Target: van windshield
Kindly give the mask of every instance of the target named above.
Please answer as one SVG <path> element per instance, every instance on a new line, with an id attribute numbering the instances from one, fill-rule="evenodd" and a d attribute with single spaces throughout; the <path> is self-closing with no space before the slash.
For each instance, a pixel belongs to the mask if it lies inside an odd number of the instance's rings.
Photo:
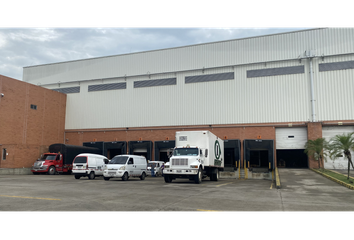
<path id="1" fill-rule="evenodd" d="M 173 156 L 198 156 L 198 148 L 175 148 L 173 152 Z"/>
<path id="2" fill-rule="evenodd" d="M 86 163 L 87 161 L 87 157 L 76 157 L 74 161 L 75 164 L 82 163 Z"/>
<path id="3" fill-rule="evenodd" d="M 125 164 L 127 162 L 128 158 L 128 156 L 116 156 L 107 164 Z"/>

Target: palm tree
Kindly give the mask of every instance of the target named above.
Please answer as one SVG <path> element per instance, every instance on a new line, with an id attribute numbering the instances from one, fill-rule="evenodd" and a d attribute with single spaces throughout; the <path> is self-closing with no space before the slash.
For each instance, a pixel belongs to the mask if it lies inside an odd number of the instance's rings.
<path id="1" fill-rule="evenodd" d="M 321 169 L 321 163 L 323 158 L 328 154 L 322 150 L 329 148 L 328 147 L 328 142 L 323 138 L 318 138 L 315 140 L 308 140 L 305 145 L 305 151 L 304 151 L 309 157 L 313 157 L 314 159 L 318 161 L 319 168 Z"/>
<path id="2" fill-rule="evenodd" d="M 349 151 L 353 150 L 354 152 L 354 133 L 346 133 L 348 134 L 343 133 L 342 135 L 337 135 L 330 140 L 330 155 L 332 159 L 338 158 L 340 156 L 344 153 L 344 155 L 347 159 L 348 161 L 348 178 L 346 179 L 349 179 L 350 167 L 350 163 L 354 170 L 354 168 L 353 163 L 351 159 L 351 152 Z"/>

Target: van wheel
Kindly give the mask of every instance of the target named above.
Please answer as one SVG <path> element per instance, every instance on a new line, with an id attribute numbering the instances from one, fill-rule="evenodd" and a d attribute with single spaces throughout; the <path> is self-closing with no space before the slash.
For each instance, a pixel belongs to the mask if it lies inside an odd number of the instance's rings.
<path id="1" fill-rule="evenodd" d="M 51 175 L 55 175 L 56 173 L 55 167 L 53 166 L 51 166 L 48 171 L 48 174 Z"/>
<path id="2" fill-rule="evenodd" d="M 128 179 L 128 174 L 129 173 L 125 172 L 122 178 L 123 181 L 127 181 Z"/>
<path id="3" fill-rule="evenodd" d="M 144 171 L 140 177 L 141 180 L 144 180 L 146 176 L 145 172 Z"/>
<path id="4" fill-rule="evenodd" d="M 199 170 L 196 176 L 195 177 L 195 183 L 200 184 L 202 181 L 202 170 L 200 167 Z"/>
<path id="5" fill-rule="evenodd" d="M 80 179 L 81 176 L 77 175 L 75 175 L 75 179 Z"/>
<path id="6" fill-rule="evenodd" d="M 91 174 L 88 175 L 88 178 L 92 180 L 93 179 L 95 178 L 95 173 L 93 171 L 89 173 Z"/>
<path id="7" fill-rule="evenodd" d="M 105 182 L 106 181 L 110 180 L 110 177 L 104 177 Z"/>

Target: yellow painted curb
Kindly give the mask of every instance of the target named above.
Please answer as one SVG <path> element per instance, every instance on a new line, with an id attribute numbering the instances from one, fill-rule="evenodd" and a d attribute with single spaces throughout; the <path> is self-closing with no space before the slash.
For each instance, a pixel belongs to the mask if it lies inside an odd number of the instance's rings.
<path id="1" fill-rule="evenodd" d="M 317 170 L 311 168 L 309 168 L 313 171 L 329 179 L 342 185 L 352 190 L 354 190 L 354 186 L 351 185 L 339 180 L 328 175 Z"/>
<path id="2" fill-rule="evenodd" d="M 281 184 L 279 175 L 277 166 L 275 169 L 276 177 L 276 188 L 279 189 L 281 188 Z"/>

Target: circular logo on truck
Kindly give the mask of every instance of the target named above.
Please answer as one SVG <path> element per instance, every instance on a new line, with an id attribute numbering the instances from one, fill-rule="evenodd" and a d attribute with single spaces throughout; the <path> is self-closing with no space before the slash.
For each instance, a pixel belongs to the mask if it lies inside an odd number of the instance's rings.
<path id="1" fill-rule="evenodd" d="M 216 140 L 214 146 L 215 157 L 218 161 L 221 155 L 221 149 L 220 144 L 218 140 Z"/>

